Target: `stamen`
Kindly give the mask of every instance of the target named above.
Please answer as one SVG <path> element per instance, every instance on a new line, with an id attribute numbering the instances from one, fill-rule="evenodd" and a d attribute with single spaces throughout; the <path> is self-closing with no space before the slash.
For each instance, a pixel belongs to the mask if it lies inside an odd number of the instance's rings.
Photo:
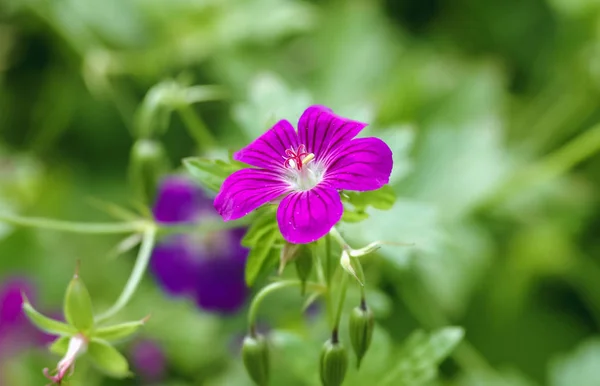
<path id="1" fill-rule="evenodd" d="M 315 158 L 315 155 L 312 153 L 308 153 L 301 161 L 303 165 L 305 165 L 307 164 Z"/>

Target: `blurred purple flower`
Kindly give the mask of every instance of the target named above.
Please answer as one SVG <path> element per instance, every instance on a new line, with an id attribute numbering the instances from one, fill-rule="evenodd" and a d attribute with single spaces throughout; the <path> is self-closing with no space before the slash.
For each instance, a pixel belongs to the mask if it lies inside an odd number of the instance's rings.
<path id="1" fill-rule="evenodd" d="M 164 353 L 158 344 L 150 340 L 142 340 L 136 343 L 135 343 L 131 351 L 131 362 L 136 371 L 145 383 L 152 383 L 159 382 L 163 379 L 166 369 L 166 361 Z"/>
<path id="2" fill-rule="evenodd" d="M 35 295 L 34 286 L 30 281 L 23 277 L 10 277 L 0 282 L 0 368 L 1 370 L 4 361 L 32 347 L 45 345 L 51 341 L 52 337 L 37 330 L 27 319 L 22 310 L 23 299 L 22 294 L 23 292 L 29 299 L 33 299 Z M 3 380 L 1 375 L 4 371 L 0 370 L 0 384 L 3 385 Z"/>
<path id="3" fill-rule="evenodd" d="M 190 296 L 194 298 L 199 307 L 207 311 L 219 313 L 231 313 L 237 311 L 244 303 L 247 293 L 244 276 L 244 269 L 248 250 L 240 245 L 245 229 L 232 229 L 207 232 L 200 234 L 181 234 L 168 237 L 155 247 L 151 260 L 151 270 L 159 283 L 167 293 L 177 296 Z M 161 184 L 153 211 L 156 220 L 161 223 L 176 224 L 188 223 L 200 224 L 204 221 L 211 221 L 220 219 L 212 204 L 212 200 L 204 195 L 199 187 L 184 177 L 172 176 L 165 179 Z"/>

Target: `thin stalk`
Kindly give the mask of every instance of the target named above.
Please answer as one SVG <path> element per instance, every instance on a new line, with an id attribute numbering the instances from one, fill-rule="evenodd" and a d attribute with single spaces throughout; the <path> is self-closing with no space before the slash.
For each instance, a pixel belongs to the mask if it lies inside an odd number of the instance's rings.
<path id="1" fill-rule="evenodd" d="M 148 226 L 144 232 L 143 238 L 133 270 L 122 292 L 113 306 L 105 312 L 96 318 L 96 322 L 99 323 L 108 319 L 115 315 L 129 302 L 137 288 L 147 268 L 156 239 L 157 229 L 155 226 Z"/>
<path id="2" fill-rule="evenodd" d="M 200 148 L 207 149 L 214 147 L 216 145 L 217 141 L 196 112 L 192 108 L 190 105 L 184 104 L 178 107 L 177 110 L 186 126 L 190 135 L 192 136 Z"/>
<path id="3" fill-rule="evenodd" d="M 0 213 L 0 222 L 4 222 L 12 225 L 29 227 L 76 233 L 91 234 L 116 234 L 138 232 L 148 227 L 148 221 L 143 220 L 115 223 L 92 223 L 74 222 L 42 218 L 17 216 L 4 213 Z"/>
<path id="4" fill-rule="evenodd" d="M 348 284 L 348 280 L 349 274 L 343 271 L 343 273 L 340 285 L 340 291 L 338 301 L 338 305 L 334 322 L 333 333 L 336 334 L 339 329 L 339 325 L 341 320 L 341 316 L 343 312 L 343 307 L 345 302 Z"/>
<path id="5" fill-rule="evenodd" d="M 261 304 L 268 295 L 281 289 L 282 289 L 294 286 L 299 286 L 303 283 L 299 280 L 285 280 L 272 283 L 263 288 L 256 294 L 251 303 L 248 314 L 248 322 L 251 335 L 255 334 L 254 328 L 256 323 L 258 312 Z M 324 287 L 322 285 L 312 282 L 307 282 L 306 285 L 309 290 L 314 291 L 324 291 Z"/>

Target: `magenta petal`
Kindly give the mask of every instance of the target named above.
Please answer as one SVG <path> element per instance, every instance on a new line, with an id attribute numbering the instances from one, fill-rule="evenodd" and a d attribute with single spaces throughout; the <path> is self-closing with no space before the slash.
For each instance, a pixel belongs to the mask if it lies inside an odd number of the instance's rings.
<path id="1" fill-rule="evenodd" d="M 285 240 L 291 243 L 302 244 L 313 242 L 328 233 L 333 226 L 341 219 L 343 212 L 343 207 L 339 193 L 335 189 L 321 185 L 307 191 L 297 192 L 290 193 L 280 204 L 277 213 L 277 218 L 280 230 Z"/>
<path id="2" fill-rule="evenodd" d="M 317 161 L 328 158 L 330 153 L 336 148 L 353 139 L 367 124 L 351 120 L 337 116 L 329 108 L 322 106 L 316 105 L 308 108 L 301 116 L 298 125 L 298 132 L 300 143 L 306 145 L 308 153 L 314 153 Z"/>
<path id="3" fill-rule="evenodd" d="M 337 189 L 361 191 L 376 190 L 389 182 L 389 178 L 392 170 L 393 163 L 391 150 L 387 144 L 378 138 L 362 138 L 355 139 L 347 143 L 333 154 L 327 167 L 325 179 L 331 186 Z"/>
<path id="4" fill-rule="evenodd" d="M 292 125 L 287 120 L 280 120 L 273 127 L 247 146 L 234 154 L 234 159 L 256 167 L 271 169 L 283 168 L 285 152 L 286 149 L 297 149 L 299 144 L 297 135 Z"/>
<path id="5" fill-rule="evenodd" d="M 277 173 L 266 170 L 258 169 L 242 169 L 231 174 L 224 182 L 219 192 L 214 201 L 214 205 L 216 209 L 225 221 L 234 220 L 244 216 L 260 206 L 276 198 L 289 191 L 290 187 Z"/>

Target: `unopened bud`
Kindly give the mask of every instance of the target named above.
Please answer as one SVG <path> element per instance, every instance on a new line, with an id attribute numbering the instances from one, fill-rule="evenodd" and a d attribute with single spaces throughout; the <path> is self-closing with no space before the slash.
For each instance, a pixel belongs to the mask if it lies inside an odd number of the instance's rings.
<path id="1" fill-rule="evenodd" d="M 131 153 L 131 161 L 129 173 L 133 189 L 136 195 L 144 202 L 151 202 L 154 198 L 157 187 L 160 179 L 166 170 L 167 163 L 166 154 L 160 142 L 155 141 L 148 139 L 140 139 L 133 145 Z"/>
<path id="2" fill-rule="evenodd" d="M 64 306 L 64 314 L 68 323 L 80 331 L 86 331 L 92 328 L 94 323 L 91 298 L 88 291 L 80 277 L 79 277 L 78 268 L 76 272 L 68 286 L 65 297 Z"/>
<path id="3" fill-rule="evenodd" d="M 242 350 L 242 355 L 245 368 L 251 379 L 259 386 L 264 386 L 268 384 L 269 378 L 269 354 L 267 341 L 263 335 L 257 334 L 254 336 L 249 335 L 244 338 Z"/>
<path id="4" fill-rule="evenodd" d="M 313 264 L 313 260 L 311 252 L 309 248 L 305 245 L 301 245 L 298 250 L 296 259 L 295 260 L 295 264 L 297 275 L 302 284 L 301 290 L 301 294 L 304 295 L 306 288 L 306 282 L 310 276 L 312 269 Z"/>
<path id="5" fill-rule="evenodd" d="M 372 311 L 363 301 L 359 307 L 355 307 L 351 312 L 349 320 L 349 330 L 352 347 L 357 359 L 357 368 L 359 368 L 362 360 L 368 349 L 371 343 L 374 327 L 374 317 Z"/>
<path id="6" fill-rule="evenodd" d="M 344 380 L 348 365 L 348 359 L 346 350 L 341 343 L 337 342 L 337 339 L 331 339 L 326 341 L 322 348 L 320 360 L 320 377 L 323 386 L 341 386 Z"/>

